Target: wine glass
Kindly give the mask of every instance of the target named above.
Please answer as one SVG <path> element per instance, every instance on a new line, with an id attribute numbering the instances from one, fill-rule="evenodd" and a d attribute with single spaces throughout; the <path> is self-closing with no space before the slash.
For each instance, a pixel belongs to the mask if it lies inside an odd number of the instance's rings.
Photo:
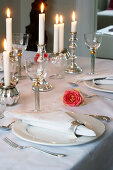
<path id="1" fill-rule="evenodd" d="M 52 65 L 51 64 L 52 72 L 53 74 L 48 77 L 51 79 L 63 79 L 64 77 L 64 71 L 67 63 L 66 56 L 62 54 L 57 54 L 59 55 L 56 54 L 52 54 L 54 55 L 50 55 L 49 58 Z"/>
<path id="2" fill-rule="evenodd" d="M 3 114 L 6 108 L 6 104 L 5 99 L 4 97 L 0 96 L 0 119 L 4 118 L 4 115 Z"/>
<path id="3" fill-rule="evenodd" d="M 91 57 L 91 73 L 88 74 L 95 74 L 95 56 L 96 50 L 100 47 L 102 40 L 102 34 L 100 33 L 94 33 L 90 34 L 86 33 L 84 35 L 85 43 L 90 51 Z"/>
<path id="4" fill-rule="evenodd" d="M 42 82 L 45 78 L 47 74 L 47 70 L 46 72 L 47 66 L 47 60 L 41 60 L 43 61 L 39 60 L 39 62 L 37 58 L 37 60 L 33 60 L 35 59 L 32 57 L 30 58 L 29 58 L 25 60 L 25 64 L 26 72 L 29 77 L 33 82 L 33 86 L 32 89 L 34 90 L 35 94 L 35 110 L 34 108 L 33 112 L 37 112 L 41 111 L 42 112 L 40 109 L 40 93 L 39 95 L 40 82 Z"/>
<path id="5" fill-rule="evenodd" d="M 29 35 L 28 34 L 18 33 L 14 33 L 12 37 L 13 45 L 13 50 L 16 54 L 18 66 L 18 75 L 17 75 L 19 79 L 22 79 L 26 76 L 22 76 L 21 73 L 21 61 L 22 53 L 26 50 L 28 43 Z"/>
<path id="6" fill-rule="evenodd" d="M 10 69 L 11 73 L 11 81 L 16 84 L 17 84 L 19 80 L 17 76 L 15 75 L 17 71 L 17 58 L 13 51 L 12 52 L 10 55 L 11 71 Z"/>

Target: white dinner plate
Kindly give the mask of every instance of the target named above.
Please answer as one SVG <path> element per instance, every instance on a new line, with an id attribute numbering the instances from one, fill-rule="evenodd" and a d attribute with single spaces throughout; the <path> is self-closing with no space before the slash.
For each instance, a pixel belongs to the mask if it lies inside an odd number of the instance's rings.
<path id="1" fill-rule="evenodd" d="M 95 90 L 104 92 L 113 93 L 113 85 L 108 84 L 104 85 L 97 85 L 93 83 L 93 80 L 86 80 L 85 83 L 86 86 L 90 88 Z"/>
<path id="2" fill-rule="evenodd" d="M 90 137 L 82 136 L 77 138 L 73 138 L 73 137 L 60 132 L 44 128 L 37 127 L 33 126 L 31 126 L 25 123 L 20 120 L 18 120 L 13 124 L 12 129 L 13 134 L 14 134 L 18 137 L 22 139 L 33 143 L 45 145 L 56 146 L 63 146 L 78 145 L 87 143 L 96 139 L 102 135 L 105 131 L 105 127 L 103 123 L 96 119 L 92 117 L 86 115 L 80 114 L 76 114 L 76 119 L 82 121 L 80 122 L 84 122 L 86 126 L 94 130 L 96 134 L 96 137 Z"/>

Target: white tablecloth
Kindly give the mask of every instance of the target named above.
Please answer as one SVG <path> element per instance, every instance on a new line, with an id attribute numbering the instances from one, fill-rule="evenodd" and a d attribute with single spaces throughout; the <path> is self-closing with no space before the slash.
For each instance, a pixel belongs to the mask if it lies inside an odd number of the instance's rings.
<path id="1" fill-rule="evenodd" d="M 78 170 L 112 170 L 113 164 L 113 124 L 113 120 L 109 123 L 105 123 L 106 129 L 105 134 L 95 141 L 90 143 L 78 146 L 61 147 L 41 146 L 40 144 L 40 148 L 47 149 L 51 151 L 64 153 L 67 154 L 67 157 L 57 157 L 51 156 L 45 153 L 32 149 L 19 150 L 11 147 L 3 141 L 3 138 L 7 136 L 14 140 L 20 144 L 29 144 L 14 136 L 11 131 L 7 132 L 0 130 L 0 170 L 59 170 L 71 170 L 69 169 Z M 58 80 L 52 80 L 48 79 L 49 82 L 53 84 L 55 88 L 51 91 L 41 93 L 41 106 L 42 108 L 46 106 L 50 109 L 54 109 L 59 108 L 63 109 L 74 110 L 79 113 L 90 113 L 94 114 L 107 115 L 113 118 L 113 100 L 106 100 L 103 98 L 95 97 L 90 99 L 86 99 L 86 104 L 82 106 L 76 107 L 75 108 L 65 107 L 62 101 L 62 96 L 65 90 L 73 88 L 68 82 L 75 81 L 76 75 L 65 74 L 65 78 Z M 13 106 L 15 108 L 30 109 L 34 107 L 34 93 L 32 90 L 32 82 L 28 79 L 24 79 L 26 80 L 21 80 L 17 86 L 20 90 L 20 99 L 17 105 Z M 111 72 L 113 69 L 113 61 L 109 60 L 96 59 L 96 71 L 99 72 L 107 71 Z M 85 58 L 78 57 L 77 61 L 79 65 L 83 68 L 84 73 L 90 71 L 90 58 Z M 96 93 L 100 95 L 104 95 L 113 98 L 113 94 L 110 94 L 102 92 L 97 92 L 86 87 L 82 81 L 79 85 L 79 88 L 88 93 Z M 35 54 L 32 52 L 24 52 L 24 58 Z M 3 118 L 0 122 L 5 121 Z M 12 109 L 12 106 L 7 109 Z M 2 77 L 2 72 L 1 75 Z"/>

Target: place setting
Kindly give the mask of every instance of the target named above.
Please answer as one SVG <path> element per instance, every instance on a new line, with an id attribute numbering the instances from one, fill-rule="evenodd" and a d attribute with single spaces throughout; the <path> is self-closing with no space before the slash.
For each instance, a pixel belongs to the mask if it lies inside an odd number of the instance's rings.
<path id="1" fill-rule="evenodd" d="M 49 146 L 67 146 L 84 144 L 88 142 L 90 142 L 96 139 L 102 135 L 105 131 L 105 127 L 103 123 L 96 119 L 87 115 L 79 114 L 75 114 L 70 112 L 56 111 L 49 113 L 45 113 L 36 115 L 33 113 L 31 114 L 27 113 L 23 113 L 22 115 L 22 111 L 18 112 L 19 113 L 12 111 L 14 112 L 5 112 L 5 116 L 8 117 L 13 117 L 17 119 L 19 119 L 13 123 L 11 129 L 12 127 L 12 133 L 16 135 L 18 137 L 29 142 Z M 61 117 L 62 118 L 64 119 L 62 121 Z"/>

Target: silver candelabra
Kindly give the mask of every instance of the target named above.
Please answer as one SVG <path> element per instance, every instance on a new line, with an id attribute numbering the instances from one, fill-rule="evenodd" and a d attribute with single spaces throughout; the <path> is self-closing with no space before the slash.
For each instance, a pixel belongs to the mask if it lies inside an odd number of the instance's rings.
<path id="1" fill-rule="evenodd" d="M 46 56 L 45 57 L 46 51 L 46 45 L 45 44 L 43 45 L 38 44 L 37 47 L 38 47 L 37 54 L 39 54 L 39 58 L 38 61 L 43 62 L 43 60 L 44 60 Z M 39 87 L 39 91 L 43 91 L 41 92 L 45 91 L 48 91 L 53 89 L 53 86 L 44 79 L 40 81 Z"/>
<path id="2" fill-rule="evenodd" d="M 71 32 L 70 35 L 70 40 L 69 38 L 70 43 L 69 48 L 70 49 L 68 53 L 67 52 L 68 57 L 67 68 L 66 66 L 65 72 L 68 73 L 81 73 L 82 71 L 82 69 L 77 65 L 76 60 L 77 56 L 76 55 L 77 44 L 76 46 L 77 37 L 76 39 L 77 35 L 77 32 L 73 33 L 75 32 Z"/>

